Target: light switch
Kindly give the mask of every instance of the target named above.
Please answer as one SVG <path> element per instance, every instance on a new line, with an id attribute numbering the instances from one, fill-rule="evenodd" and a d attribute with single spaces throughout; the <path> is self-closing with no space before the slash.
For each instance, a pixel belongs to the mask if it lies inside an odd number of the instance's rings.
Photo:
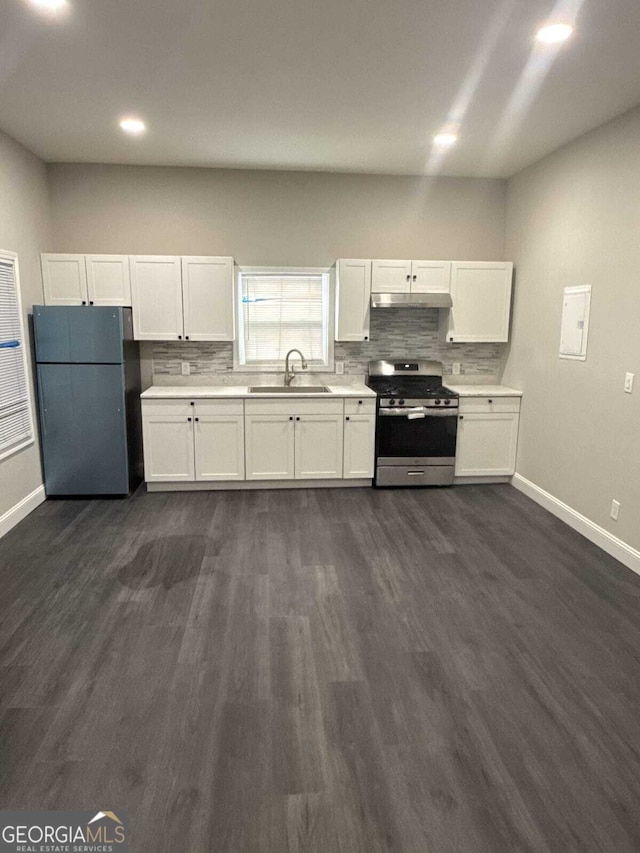
<path id="1" fill-rule="evenodd" d="M 335 361 L 335 372 L 339 375 L 344 374 L 344 361 Z"/>
<path id="2" fill-rule="evenodd" d="M 185 361 L 181 362 L 181 375 L 186 376 L 190 375 L 190 362 L 188 361 Z"/>
<path id="3" fill-rule="evenodd" d="M 625 374 L 624 387 L 624 391 L 629 394 L 632 393 L 633 389 L 634 378 L 634 374 L 628 372 Z"/>
<path id="4" fill-rule="evenodd" d="M 453 364 L 452 362 L 452 374 L 455 375 L 459 375 L 460 373 L 460 367 L 461 367 L 460 363 L 458 363 L 454 362 Z"/>

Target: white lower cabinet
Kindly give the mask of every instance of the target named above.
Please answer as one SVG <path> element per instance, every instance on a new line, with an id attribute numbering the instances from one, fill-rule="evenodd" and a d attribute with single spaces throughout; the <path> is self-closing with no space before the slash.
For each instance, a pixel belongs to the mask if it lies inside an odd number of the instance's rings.
<path id="1" fill-rule="evenodd" d="M 345 415 L 344 434 L 343 475 L 344 479 L 369 478 L 374 478 L 375 432 L 375 414 L 352 414 Z"/>
<path id="2" fill-rule="evenodd" d="M 461 398 L 459 412 L 455 472 L 456 477 L 493 476 L 510 476 L 515 473 L 520 403 L 518 398 L 499 399 L 487 398 Z"/>
<path id="3" fill-rule="evenodd" d="M 296 416 L 295 425 L 295 479 L 332 479 L 343 478 L 343 414 L 308 414 Z"/>
<path id="4" fill-rule="evenodd" d="M 193 419 L 186 414 L 146 413 L 143 408 L 143 434 L 145 479 L 150 482 L 186 482 L 195 480 Z"/>
<path id="5" fill-rule="evenodd" d="M 162 400 L 143 400 L 142 407 L 145 480 L 149 482 L 229 481 L 244 479 L 244 421 L 242 400 L 203 400 L 166 399 Z"/>
<path id="6" fill-rule="evenodd" d="M 194 423 L 194 435 L 195 479 L 201 481 L 229 481 L 245 479 L 244 437 L 244 415 L 233 415 L 197 414 Z"/>
<path id="7" fill-rule="evenodd" d="M 273 413 L 274 414 L 250 414 L 245 416 L 246 466 L 246 480 L 294 479 L 295 474 L 294 461 L 295 457 L 294 446 L 294 434 L 295 428 L 293 415 Z"/>
<path id="8" fill-rule="evenodd" d="M 367 479 L 373 478 L 375 443 L 375 398 L 345 399 L 333 396 L 329 399 L 306 398 L 297 400 L 262 399 L 255 397 L 245 399 L 195 399 L 175 398 L 142 400 L 145 478 L 149 483 L 194 482 L 269 481 Z"/>

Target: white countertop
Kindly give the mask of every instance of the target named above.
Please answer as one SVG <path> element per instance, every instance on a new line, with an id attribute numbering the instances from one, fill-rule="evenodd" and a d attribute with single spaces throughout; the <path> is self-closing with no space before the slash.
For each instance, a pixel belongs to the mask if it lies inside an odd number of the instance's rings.
<path id="1" fill-rule="evenodd" d="M 479 397 L 477 396 L 499 397 L 522 396 L 522 391 L 501 385 L 482 385 L 470 384 L 458 385 L 451 383 L 447 383 L 446 387 L 463 397 Z"/>
<path id="2" fill-rule="evenodd" d="M 278 399 L 305 398 L 315 397 L 320 398 L 338 397 L 343 398 L 366 397 L 376 397 L 375 392 L 362 384 L 336 386 L 327 385 L 329 392 L 299 392 L 290 394 L 282 393 L 263 393 L 251 392 L 248 386 L 226 386 L 222 385 L 202 386 L 152 386 L 141 394 L 141 399 L 172 399 L 233 398 L 251 398 L 255 399 L 270 398 Z"/>

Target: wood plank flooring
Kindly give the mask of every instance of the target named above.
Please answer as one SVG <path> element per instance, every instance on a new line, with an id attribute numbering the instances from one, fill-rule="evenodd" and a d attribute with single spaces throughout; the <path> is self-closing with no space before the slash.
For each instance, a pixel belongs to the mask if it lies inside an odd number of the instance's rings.
<path id="1" fill-rule="evenodd" d="M 324 490 L 138 494 L 129 501 L 48 501 L 0 542 L 0 807 L 129 810 L 133 851 L 150 853 L 524 853 L 528 851 L 630 853 L 640 851 L 640 579 L 509 486 L 471 486 L 437 490 Z"/>

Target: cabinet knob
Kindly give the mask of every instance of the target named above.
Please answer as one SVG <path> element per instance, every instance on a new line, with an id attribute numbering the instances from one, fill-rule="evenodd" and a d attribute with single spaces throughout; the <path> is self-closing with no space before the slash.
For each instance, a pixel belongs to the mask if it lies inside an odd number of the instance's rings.
<path id="1" fill-rule="evenodd" d="M 182 335 L 178 335 L 178 339 L 180 340 L 182 339 Z"/>
<path id="2" fill-rule="evenodd" d="M 188 422 L 191 422 L 192 420 L 192 418 L 190 417 L 187 418 Z"/>
<path id="3" fill-rule="evenodd" d="M 194 406 L 195 404 L 192 400 L 190 403 L 191 406 Z"/>
<path id="4" fill-rule="evenodd" d="M 185 337 L 186 340 L 189 340 L 189 336 L 187 334 Z"/>
<path id="5" fill-rule="evenodd" d="M 296 417 L 296 421 L 300 421 L 300 417 L 298 417 L 300 416 Z"/>
<path id="6" fill-rule="evenodd" d="M 89 302 L 90 305 L 93 305 L 94 303 L 93 299 L 92 301 L 91 299 Z"/>
<path id="7" fill-rule="evenodd" d="M 293 421 L 294 417 L 293 419 L 293 416 L 290 416 L 289 419 L 291 421 Z"/>
<path id="8" fill-rule="evenodd" d="M 411 280 L 411 276 L 409 274 L 406 276 L 406 280 L 409 282 Z"/>
<path id="9" fill-rule="evenodd" d="M 362 399 L 361 401 L 360 399 L 358 402 L 358 405 L 362 405 L 363 403 Z"/>
<path id="10" fill-rule="evenodd" d="M 489 404 L 492 404 L 493 402 L 492 398 L 491 400 L 490 398 L 488 401 Z"/>
<path id="11" fill-rule="evenodd" d="M 453 341 L 453 337 L 451 335 L 449 338 L 450 343 L 451 342 Z"/>
<path id="12" fill-rule="evenodd" d="M 199 422 L 199 417 L 196 417 L 194 418 L 195 422 Z"/>
<path id="13" fill-rule="evenodd" d="M 461 420 L 465 417 L 462 415 L 460 415 L 459 418 Z"/>
<path id="14" fill-rule="evenodd" d="M 412 280 L 415 282 L 417 278 L 417 276 L 415 275 L 413 275 Z"/>
<path id="15" fill-rule="evenodd" d="M 348 416 L 346 416 L 345 420 L 348 421 L 350 420 L 350 417 Z"/>
<path id="16" fill-rule="evenodd" d="M 368 335 L 367 337 L 366 335 L 364 338 L 365 341 L 368 341 L 369 339 Z"/>
<path id="17" fill-rule="evenodd" d="M 85 300 L 83 300 L 82 303 L 82 305 L 86 305 L 87 304 Z"/>

